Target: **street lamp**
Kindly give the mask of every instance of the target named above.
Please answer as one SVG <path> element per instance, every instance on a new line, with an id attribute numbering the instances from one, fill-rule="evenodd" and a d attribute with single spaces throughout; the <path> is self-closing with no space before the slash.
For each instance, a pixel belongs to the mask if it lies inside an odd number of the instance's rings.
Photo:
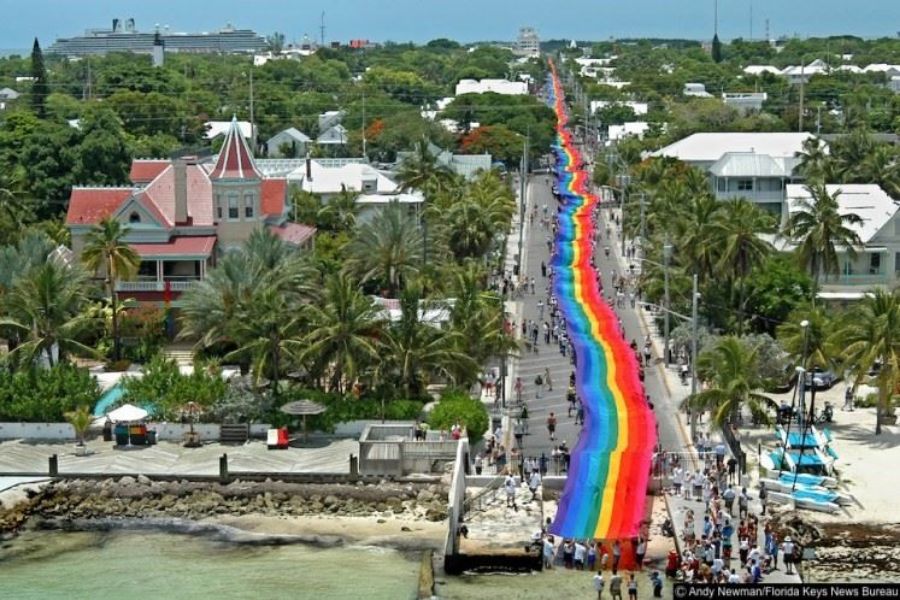
<path id="1" fill-rule="evenodd" d="M 621 173 L 616 175 L 615 179 L 617 184 L 622 190 L 620 207 L 621 231 L 621 253 L 623 260 L 626 253 L 625 218 L 625 208 L 627 192 L 627 189 L 631 181 L 631 176 L 626 173 Z"/>
<path id="2" fill-rule="evenodd" d="M 670 307 L 669 284 L 669 264 L 673 246 L 669 243 L 668 232 L 663 249 L 664 267 L 664 300 L 665 304 L 664 325 L 664 341 L 665 343 L 663 352 L 664 356 L 664 364 L 667 368 L 669 364 L 669 353 L 670 322 L 669 315 Z"/>

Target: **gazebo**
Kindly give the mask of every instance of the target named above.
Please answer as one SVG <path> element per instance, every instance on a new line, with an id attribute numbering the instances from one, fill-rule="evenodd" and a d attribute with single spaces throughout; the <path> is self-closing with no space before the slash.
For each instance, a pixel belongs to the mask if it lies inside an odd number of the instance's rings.
<path id="1" fill-rule="evenodd" d="M 281 406 L 280 409 L 285 414 L 297 416 L 302 416 L 304 436 L 304 441 L 306 441 L 308 436 L 306 419 L 308 415 L 317 415 L 326 411 L 326 407 L 307 399 L 303 399 L 287 403 Z"/>

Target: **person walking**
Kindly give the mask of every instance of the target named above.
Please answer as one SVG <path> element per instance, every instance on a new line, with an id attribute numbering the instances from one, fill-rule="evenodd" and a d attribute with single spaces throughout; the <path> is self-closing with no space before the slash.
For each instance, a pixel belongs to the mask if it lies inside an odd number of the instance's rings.
<path id="1" fill-rule="evenodd" d="M 635 558 L 637 567 L 637 570 L 642 570 L 644 558 L 646 553 L 647 545 L 647 541 L 643 536 L 639 536 L 637 542 L 635 546 Z"/>
<path id="2" fill-rule="evenodd" d="M 557 422 L 554 412 L 550 412 L 550 413 L 547 419 L 547 426 L 549 437 L 551 441 L 555 440 L 555 433 Z"/>
<path id="3" fill-rule="evenodd" d="M 597 593 L 597 599 L 602 600 L 602 595 L 605 583 L 603 578 L 602 571 L 598 571 L 593 578 L 593 588 Z"/>
<path id="4" fill-rule="evenodd" d="M 553 385 L 550 370 L 547 366 L 544 371 L 544 381 L 547 386 L 549 392 L 553 390 Z"/>
<path id="5" fill-rule="evenodd" d="M 761 504 L 761 515 L 766 515 L 767 499 L 768 495 L 766 487 L 765 482 L 761 482 L 760 485 L 759 495 L 759 499 Z"/>
<path id="6" fill-rule="evenodd" d="M 516 502 L 516 483 L 515 479 L 511 473 L 508 473 L 504 483 L 507 500 L 507 507 L 511 507 L 518 512 L 518 508 Z"/>
<path id="7" fill-rule="evenodd" d="M 783 561 L 785 565 L 786 574 L 791 575 L 793 574 L 795 546 L 790 536 L 786 536 L 782 544 L 781 549 L 783 553 Z"/>
<path id="8" fill-rule="evenodd" d="M 619 563 L 621 559 L 622 548 L 619 540 L 614 540 L 612 547 L 612 553 L 613 557 L 612 570 L 614 574 L 617 573 Z"/>
<path id="9" fill-rule="evenodd" d="M 633 573 L 629 574 L 628 590 L 628 594 L 629 600 L 637 600 L 638 597 L 637 582 Z"/>
<path id="10" fill-rule="evenodd" d="M 536 389 L 535 395 L 536 399 L 541 399 L 541 394 L 543 390 L 544 381 L 542 375 L 539 373 L 535 378 L 534 382 Z"/>
<path id="11" fill-rule="evenodd" d="M 539 299 L 537 303 L 537 307 L 539 315 L 539 320 L 543 320 L 544 310 L 544 303 L 542 299 Z"/>
<path id="12" fill-rule="evenodd" d="M 610 579 L 610 595 L 613 600 L 621 600 L 622 596 L 621 595 L 622 577 L 614 570 L 611 578 Z"/>

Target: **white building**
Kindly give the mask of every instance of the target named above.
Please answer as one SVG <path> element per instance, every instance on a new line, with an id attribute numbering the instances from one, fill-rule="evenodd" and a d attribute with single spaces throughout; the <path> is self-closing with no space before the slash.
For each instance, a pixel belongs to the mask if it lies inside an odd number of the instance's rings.
<path id="1" fill-rule="evenodd" d="M 595 100 L 590 102 L 590 108 L 591 114 L 596 114 L 596 112 L 612 105 L 620 105 L 630 107 L 636 116 L 642 116 L 647 114 L 649 110 L 649 103 L 630 101 L 617 101 Z"/>
<path id="2" fill-rule="evenodd" d="M 307 159 L 287 175 L 289 185 L 317 195 L 326 203 L 331 199 L 344 191 L 359 192 L 356 202 L 362 209 L 358 217 L 362 222 L 371 217 L 374 211 L 395 202 L 408 207 L 410 214 L 417 214 L 424 201 L 424 196 L 418 191 L 405 192 L 401 191 L 398 184 L 385 174 L 365 163 L 336 160 L 331 162 L 315 159 Z"/>
<path id="3" fill-rule="evenodd" d="M 743 73 L 747 75 L 757 76 L 769 73 L 778 76 L 782 75 L 781 69 L 770 65 L 749 65 L 743 69 Z"/>
<path id="4" fill-rule="evenodd" d="M 732 107 L 736 109 L 743 114 L 751 112 L 757 112 L 761 110 L 765 101 L 767 100 L 767 93 L 747 93 L 740 92 L 736 93 L 722 93 L 722 99 L 725 105 Z"/>
<path id="5" fill-rule="evenodd" d="M 540 42 L 539 37 L 535 29 L 531 27 L 521 27 L 517 39 L 513 47 L 513 51 L 516 56 L 527 58 L 536 58 L 540 56 Z"/>
<path id="6" fill-rule="evenodd" d="M 615 142 L 628 137 L 636 137 L 641 139 L 650 127 L 650 124 L 645 122 L 626 122 L 621 125 L 610 125 L 608 129 L 608 141 Z"/>
<path id="7" fill-rule="evenodd" d="M 292 126 L 277 133 L 266 141 L 267 156 L 274 158 L 277 157 L 289 158 L 302 157 L 307 153 L 312 141 L 307 135 Z M 289 152 L 282 152 L 283 148 L 291 147 Z"/>
<path id="8" fill-rule="evenodd" d="M 15 101 L 19 98 L 21 94 L 9 87 L 5 87 L 0 90 L 0 110 L 5 110 L 11 102 Z"/>
<path id="9" fill-rule="evenodd" d="M 711 185 L 716 197 L 722 200 L 741 197 L 757 203 L 760 207 L 780 216 L 783 211 L 785 185 L 801 181 L 794 171 L 799 163 L 798 153 L 802 151 L 804 141 L 814 136 L 809 133 L 696 133 L 650 154 L 650 156 L 676 158 L 702 170 L 709 175 Z"/>
<path id="10" fill-rule="evenodd" d="M 808 83 L 809 79 L 816 75 L 827 75 L 829 71 L 827 63 L 820 59 L 816 59 L 807 65 L 791 66 L 787 67 L 781 71 L 781 75 L 787 78 L 790 84 Z"/>
<path id="11" fill-rule="evenodd" d="M 209 121 L 204 124 L 206 131 L 206 139 L 212 140 L 227 133 L 231 127 L 232 121 Z M 256 130 L 249 121 L 238 121 L 237 123 L 239 130 L 245 139 L 255 139 Z"/>
<path id="12" fill-rule="evenodd" d="M 840 274 L 826 278 L 824 273 L 819 277 L 822 288 L 821 297 L 833 299 L 859 299 L 868 288 L 875 286 L 894 287 L 900 282 L 900 219 L 898 215 L 898 203 L 875 184 L 827 184 L 826 189 L 832 196 L 836 193 L 840 215 L 855 214 L 862 219 L 861 223 L 848 226 L 858 234 L 863 246 L 856 249 L 856 258 L 850 258 L 845 248 L 839 248 Z M 804 202 L 811 199 L 810 190 L 804 185 L 788 185 L 786 189 L 786 217 L 800 210 Z"/>
<path id="13" fill-rule="evenodd" d="M 693 97 L 710 98 L 713 96 L 705 89 L 705 84 L 699 83 L 685 83 L 682 94 L 686 96 Z"/>
<path id="14" fill-rule="evenodd" d="M 508 95 L 524 95 L 528 93 L 527 84 L 521 81 L 511 81 L 504 79 L 484 79 L 480 80 L 468 79 L 462 79 L 456 86 L 455 95 L 471 94 L 494 93 Z"/>

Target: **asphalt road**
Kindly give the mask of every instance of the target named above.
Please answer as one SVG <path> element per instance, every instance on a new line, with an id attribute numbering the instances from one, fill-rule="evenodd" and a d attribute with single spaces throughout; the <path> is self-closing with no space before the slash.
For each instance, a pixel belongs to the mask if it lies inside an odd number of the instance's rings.
<path id="1" fill-rule="evenodd" d="M 573 367 L 568 356 L 562 357 L 555 342 L 546 346 L 541 333 L 536 354 L 526 345 L 517 361 L 516 375 L 521 377 L 524 386 L 523 397 L 529 408 L 529 433 L 523 437 L 522 447 L 525 456 L 537 457 L 544 453 L 549 457 L 554 445 L 565 439 L 569 448 L 574 447 L 581 429 L 567 413 L 566 393 L 570 373 Z M 537 218 L 532 222 L 526 221 L 524 260 L 524 272 L 529 280 L 534 277 L 536 293 L 532 295 L 529 289 L 522 298 L 522 309 L 517 327 L 521 328 L 521 318 L 539 321 L 538 299 L 547 304 L 546 290 L 550 280 L 541 276 L 541 262 L 550 259 L 546 240 L 551 230 L 542 228 L 541 217 L 545 204 L 549 215 L 555 214 L 557 203 L 551 194 L 550 176 L 535 176 L 531 181 L 527 214 L 531 213 L 532 207 L 537 207 Z M 654 366 L 645 370 L 645 390 L 652 403 L 657 419 L 659 440 L 665 450 L 682 451 L 685 441 L 674 413 L 678 399 L 684 395 L 684 391 L 677 389 L 670 392 L 672 381 L 664 381 L 665 376 L 658 359 L 654 357 Z M 596 262 L 605 283 L 609 281 L 612 271 L 622 272 L 623 267 L 618 255 L 621 242 L 615 233 L 615 223 L 610 223 L 612 240 L 601 240 L 597 245 Z M 635 339 L 641 346 L 647 333 L 637 312 L 625 301 L 625 308 L 618 309 L 628 340 Z M 549 369 L 553 386 L 551 392 L 545 388 L 540 398 L 536 397 L 535 377 L 539 374 L 544 375 L 545 369 Z M 552 410 L 558 418 L 556 442 L 551 442 L 546 426 L 546 420 Z M 603 231 L 610 212 L 603 208 L 599 228 Z M 603 248 L 608 244 L 612 250 L 608 259 L 604 254 Z M 510 395 L 515 398 L 514 381 L 510 385 Z M 546 308 L 543 316 L 549 320 Z"/>

